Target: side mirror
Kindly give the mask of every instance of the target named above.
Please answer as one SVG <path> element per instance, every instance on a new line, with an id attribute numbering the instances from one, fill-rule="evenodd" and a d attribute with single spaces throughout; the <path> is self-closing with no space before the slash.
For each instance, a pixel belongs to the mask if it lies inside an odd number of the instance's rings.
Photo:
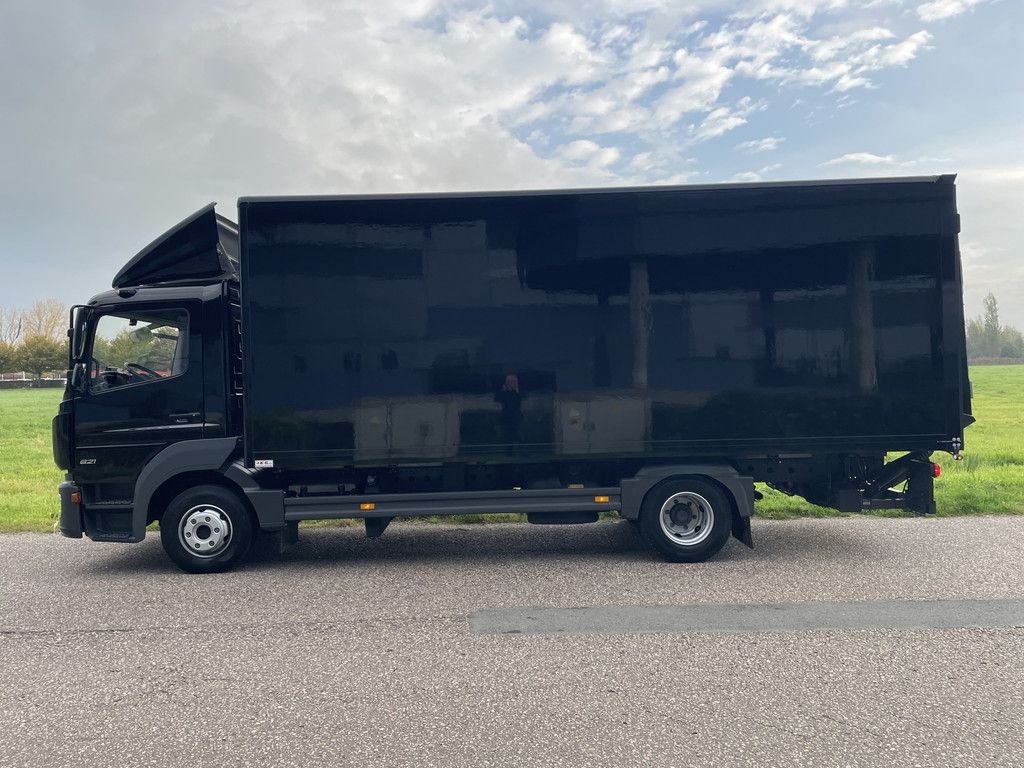
<path id="1" fill-rule="evenodd" d="M 69 350 L 70 352 L 70 359 L 72 363 L 83 358 L 86 338 L 86 332 L 85 324 L 88 317 L 88 308 L 80 305 L 76 305 L 71 308 L 68 335 L 71 341 Z"/>

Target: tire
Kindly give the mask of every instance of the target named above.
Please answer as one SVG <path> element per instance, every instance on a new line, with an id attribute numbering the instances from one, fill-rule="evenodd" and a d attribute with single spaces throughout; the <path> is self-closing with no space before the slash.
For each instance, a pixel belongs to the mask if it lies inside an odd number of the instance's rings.
<path id="1" fill-rule="evenodd" d="M 699 476 L 665 480 L 647 493 L 641 506 L 640 529 L 644 539 L 669 562 L 702 562 L 712 557 L 720 551 L 728 540 L 733 524 L 734 510 L 728 495 L 715 483 Z"/>
<path id="2" fill-rule="evenodd" d="M 254 540 L 254 527 L 248 507 L 238 495 L 223 487 L 215 485 L 203 485 L 183 491 L 170 502 L 161 518 L 160 527 L 161 540 L 166 553 L 182 570 L 192 573 L 212 573 L 226 571 L 238 566 L 249 556 Z"/>

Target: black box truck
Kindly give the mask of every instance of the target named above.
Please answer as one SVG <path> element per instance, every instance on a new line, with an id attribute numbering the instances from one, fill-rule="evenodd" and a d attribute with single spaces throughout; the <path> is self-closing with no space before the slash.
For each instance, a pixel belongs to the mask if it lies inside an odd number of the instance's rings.
<path id="1" fill-rule="evenodd" d="M 72 310 L 69 381 L 53 427 L 54 458 L 68 476 L 60 488 L 62 533 L 102 541 L 139 542 L 155 520 L 168 555 L 186 571 L 219 571 L 242 563 L 257 536 L 290 538 L 301 519 L 363 518 L 368 536 L 380 536 L 393 517 L 517 511 L 534 523 L 583 523 L 612 511 L 635 524 L 652 547 L 672 561 L 701 561 L 717 553 L 731 534 L 750 546 L 756 482 L 843 511 L 901 508 L 921 515 L 934 512 L 932 452 L 959 454 L 970 415 L 954 176 L 912 178 L 524 192 L 240 199 L 237 225 L 207 206 L 147 246 L 115 276 L 111 290 Z"/>

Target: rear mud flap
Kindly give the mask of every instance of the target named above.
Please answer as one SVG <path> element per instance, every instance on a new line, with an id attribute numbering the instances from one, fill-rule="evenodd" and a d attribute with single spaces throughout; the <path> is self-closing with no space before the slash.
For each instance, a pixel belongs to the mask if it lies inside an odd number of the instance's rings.
<path id="1" fill-rule="evenodd" d="M 749 517 L 737 515 L 734 517 L 732 533 L 734 537 L 751 549 L 754 548 Z"/>

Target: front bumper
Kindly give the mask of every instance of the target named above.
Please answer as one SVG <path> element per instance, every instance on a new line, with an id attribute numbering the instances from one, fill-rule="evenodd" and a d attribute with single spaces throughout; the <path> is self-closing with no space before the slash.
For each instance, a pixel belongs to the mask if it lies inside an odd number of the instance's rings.
<path id="1" fill-rule="evenodd" d="M 79 486 L 71 481 L 65 481 L 59 485 L 60 507 L 60 516 L 59 527 L 63 536 L 71 538 L 82 538 L 83 532 L 81 496 Z M 72 499 L 74 493 L 79 501 L 77 502 Z"/>

